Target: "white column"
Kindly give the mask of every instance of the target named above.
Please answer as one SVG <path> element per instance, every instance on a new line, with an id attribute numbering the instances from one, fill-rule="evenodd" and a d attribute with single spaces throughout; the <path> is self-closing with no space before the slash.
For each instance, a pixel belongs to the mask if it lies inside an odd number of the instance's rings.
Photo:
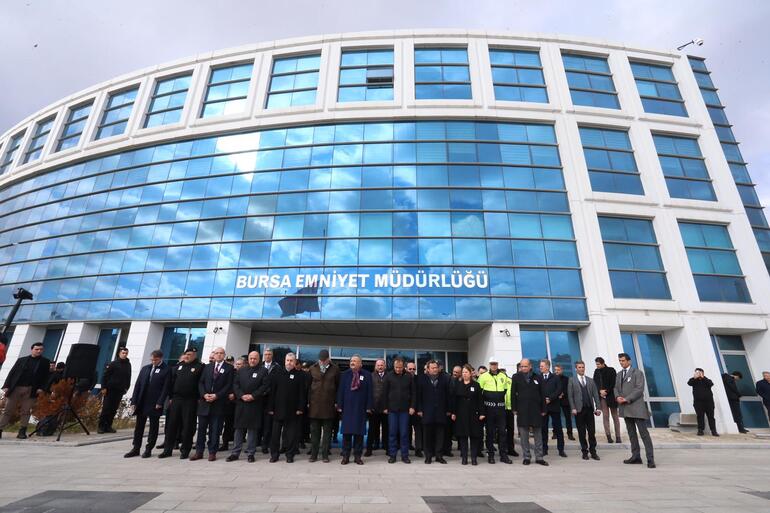
<path id="1" fill-rule="evenodd" d="M 7 376 L 17 359 L 29 355 L 31 343 L 42 341 L 46 330 L 45 326 L 40 326 L 25 324 L 15 326 L 14 332 L 9 346 L 7 347 L 6 360 L 0 370 L 0 385 L 5 382 Z"/>
<path id="2" fill-rule="evenodd" d="M 490 357 L 497 357 L 500 368 L 505 368 L 509 374 L 515 373 L 516 364 L 522 359 L 522 352 L 519 325 L 515 323 L 496 322 L 469 338 L 468 345 L 468 356 L 469 362 L 476 367 L 480 365 L 488 366 Z"/>
<path id="3" fill-rule="evenodd" d="M 60 345 L 58 361 L 66 361 L 70 350 L 71 346 L 78 343 L 93 344 L 97 343 L 100 329 L 98 325 L 90 324 L 79 322 L 70 322 L 67 326 Z"/>
<path id="4" fill-rule="evenodd" d="M 163 331 L 163 325 L 147 321 L 136 321 L 131 323 L 128 336 L 126 340 L 126 346 L 129 351 L 129 358 L 131 362 L 132 370 L 131 388 L 128 392 L 129 397 L 135 382 L 142 367 L 149 362 L 150 353 L 154 350 L 160 348 Z"/>
<path id="5" fill-rule="evenodd" d="M 202 362 L 207 363 L 210 352 L 216 347 L 223 347 L 227 355 L 231 355 L 237 358 L 247 353 L 248 351 L 251 333 L 251 327 L 246 325 L 228 321 L 208 321 L 206 329 L 206 334 L 203 351 L 199 357 Z"/>

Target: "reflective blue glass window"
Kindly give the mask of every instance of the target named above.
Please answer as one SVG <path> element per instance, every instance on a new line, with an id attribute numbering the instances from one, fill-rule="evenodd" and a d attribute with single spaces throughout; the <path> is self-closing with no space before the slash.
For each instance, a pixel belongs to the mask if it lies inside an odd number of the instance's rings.
<path id="1" fill-rule="evenodd" d="M 645 112 L 687 117 L 687 111 L 680 93 L 670 65 L 658 65 L 631 61 L 631 67 Z"/>
<path id="2" fill-rule="evenodd" d="M 287 108 L 293 106 L 310 105 L 316 103 L 316 92 L 318 85 L 318 78 L 320 66 L 320 53 L 274 59 L 266 103 L 266 108 Z"/>
<path id="3" fill-rule="evenodd" d="M 606 57 L 590 56 L 571 53 L 562 53 L 562 59 L 565 70 L 573 104 L 597 107 L 619 109 L 620 107 L 610 69 Z"/>
<path id="4" fill-rule="evenodd" d="M 144 127 L 151 127 L 164 125 L 179 122 L 182 110 L 184 106 L 192 75 L 191 73 L 189 74 L 156 80 L 155 89 L 149 103 L 148 111 L 145 118 Z"/>
<path id="5" fill-rule="evenodd" d="M 27 150 L 21 163 L 27 163 L 31 161 L 39 159 L 41 155 L 46 142 L 51 131 L 55 120 L 55 115 L 44 120 L 38 122 L 27 146 Z"/>
<path id="6" fill-rule="evenodd" d="M 673 198 L 683 198 L 716 201 L 716 198 L 707 169 L 696 139 L 658 134 L 653 134 L 653 137 L 661 166 L 668 187 L 669 195 Z"/>
<path id="7" fill-rule="evenodd" d="M 376 49 L 374 50 L 343 50 L 341 58 L 338 95 L 338 102 L 361 101 L 388 101 L 393 99 L 393 49 Z"/>
<path id="8" fill-rule="evenodd" d="M 95 140 L 123 134 L 127 126 L 139 88 L 139 85 L 123 91 L 111 93 L 109 96 L 99 124 L 97 128 Z"/>
<path id="9" fill-rule="evenodd" d="M 79 142 L 89 116 L 93 105 L 93 101 L 92 101 L 69 108 L 67 117 L 60 134 L 55 151 L 59 151 L 76 146 Z"/>
<path id="10" fill-rule="evenodd" d="M 418 47 L 415 51 L 415 99 L 471 99 L 471 88 L 467 48 L 440 48 Z"/>
<path id="11" fill-rule="evenodd" d="M 538 51 L 531 51 L 495 48 L 490 48 L 489 53 L 492 69 L 493 84 L 496 100 L 548 103 L 548 97 Z"/>
<path id="12" fill-rule="evenodd" d="M 580 127 L 579 129 L 586 163 L 593 191 L 643 195 L 644 191 L 634 157 L 627 131 L 589 127 Z"/>
<path id="13" fill-rule="evenodd" d="M 0 161 L 0 174 L 3 174 L 9 170 L 15 159 L 16 154 L 20 147 L 26 131 L 22 131 L 13 136 L 8 142 L 3 155 L 2 161 Z"/>
<path id="14" fill-rule="evenodd" d="M 203 118 L 221 115 L 237 114 L 245 110 L 253 66 L 253 62 L 240 64 L 217 67 L 211 69 L 208 83 L 200 115 Z"/>

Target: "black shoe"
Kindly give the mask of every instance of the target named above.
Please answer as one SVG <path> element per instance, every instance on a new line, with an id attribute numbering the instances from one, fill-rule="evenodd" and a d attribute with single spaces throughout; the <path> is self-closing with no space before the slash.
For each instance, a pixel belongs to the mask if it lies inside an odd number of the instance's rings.
<path id="1" fill-rule="evenodd" d="M 411 461 L 408 456 L 404 456 L 406 457 L 402 457 L 401 462 L 407 464 L 411 464 Z"/>
<path id="2" fill-rule="evenodd" d="M 558 453 L 560 457 L 564 457 L 564 458 L 568 457 L 568 456 L 565 451 L 559 451 L 559 453 Z"/>
<path id="3" fill-rule="evenodd" d="M 185 452 L 181 453 L 180 454 L 180 459 L 182 459 L 183 460 L 188 458 L 189 456 L 189 452 L 185 453 Z"/>
<path id="4" fill-rule="evenodd" d="M 575 441 L 575 439 L 572 433 L 569 433 L 568 435 L 568 439 L 572 441 Z"/>
<path id="5" fill-rule="evenodd" d="M 478 461 L 476 457 L 472 457 L 471 460 L 471 464 L 472 466 L 476 466 L 478 465 Z"/>
<path id="6" fill-rule="evenodd" d="M 583 453 L 582 455 L 582 459 L 584 460 L 588 460 L 589 458 L 588 454 L 587 453 Z"/>
<path id="7" fill-rule="evenodd" d="M 442 457 L 444 456 L 440 456 L 436 458 L 436 462 L 442 464 L 447 464 L 447 461 Z"/>
<path id="8" fill-rule="evenodd" d="M 502 457 L 501 455 L 500 461 L 505 464 L 512 464 L 512 460 L 505 455 L 503 455 Z"/>
<path id="9" fill-rule="evenodd" d="M 164 443 L 157 445 L 156 444 L 156 448 L 160 449 L 164 449 L 165 447 L 165 441 Z"/>
<path id="10" fill-rule="evenodd" d="M 739 433 L 743 434 L 748 433 L 749 433 L 749 430 L 748 430 L 744 428 L 744 429 L 739 430 Z"/>
<path id="11" fill-rule="evenodd" d="M 223 443 L 219 446 L 218 451 L 219 452 L 224 452 L 229 450 L 229 443 Z"/>
<path id="12" fill-rule="evenodd" d="M 263 454 L 267 454 L 269 453 L 269 449 L 265 447 L 264 447 L 261 449 Z"/>
<path id="13" fill-rule="evenodd" d="M 622 461 L 625 464 L 641 464 L 642 462 L 641 458 L 630 458 Z"/>
<path id="14" fill-rule="evenodd" d="M 556 440 L 557 438 L 556 434 L 554 433 L 553 433 L 551 438 L 552 440 Z"/>
<path id="15" fill-rule="evenodd" d="M 255 461 L 255 456 L 253 455 L 248 455 L 247 460 L 248 463 L 254 463 Z"/>
<path id="16" fill-rule="evenodd" d="M 278 461 L 279 457 L 277 456 L 271 456 L 269 460 L 270 463 L 274 463 Z"/>
<path id="17" fill-rule="evenodd" d="M 714 437 L 718 437 L 720 436 L 717 432 L 713 432 L 710 434 Z"/>
<path id="18" fill-rule="evenodd" d="M 20 427 L 17 434 L 17 439 L 27 439 L 28 437 L 26 431 L 27 428 L 25 427 Z"/>
<path id="19" fill-rule="evenodd" d="M 531 462 L 530 459 L 523 459 L 522 464 L 525 465 L 530 465 Z"/>
<path id="20" fill-rule="evenodd" d="M 366 449 L 365 453 L 364 451 L 364 456 L 367 457 L 373 456 L 372 455 L 372 449 Z"/>
<path id="21" fill-rule="evenodd" d="M 364 463 L 361 457 L 362 456 L 358 456 L 354 457 L 354 462 L 359 465 L 363 465 Z"/>
<path id="22" fill-rule="evenodd" d="M 653 462 L 655 461 L 651 461 L 647 463 L 647 467 L 651 469 L 652 469 L 656 468 L 656 464 Z"/>
<path id="23" fill-rule="evenodd" d="M 286 458 L 286 462 L 289 463 L 293 463 L 294 461 L 294 456 L 287 456 Z"/>
<path id="24" fill-rule="evenodd" d="M 396 461 L 396 457 L 394 456 L 390 456 L 388 459 L 388 463 L 391 464 L 395 463 Z"/>
<path id="25" fill-rule="evenodd" d="M 415 451 L 415 457 L 422 458 L 424 455 L 423 451 L 418 449 L 418 450 Z"/>
<path id="26" fill-rule="evenodd" d="M 697 431 L 697 436 L 704 436 L 704 431 L 700 430 Z"/>
<path id="27" fill-rule="evenodd" d="M 228 456 L 225 461 L 227 462 L 231 462 L 236 461 L 240 458 L 238 457 L 240 456 L 231 454 L 231 455 Z"/>
<path id="28" fill-rule="evenodd" d="M 106 432 L 103 428 L 99 428 L 98 427 L 97 434 L 105 434 Z"/>
<path id="29" fill-rule="evenodd" d="M 147 449 L 142 453 L 141 457 L 144 459 L 149 458 L 151 457 L 151 450 Z"/>
<path id="30" fill-rule="evenodd" d="M 464 465 L 468 465 L 468 461 L 467 457 L 461 457 L 461 464 Z"/>
<path id="31" fill-rule="evenodd" d="M 429 455 L 427 458 L 426 456 L 424 463 L 426 464 L 430 464 L 432 463 L 432 459 Z"/>
<path id="32" fill-rule="evenodd" d="M 128 452 L 129 453 L 124 454 L 124 458 L 128 458 L 135 457 L 140 455 L 140 450 L 137 448 L 135 448 Z"/>
<path id="33" fill-rule="evenodd" d="M 341 462 L 342 465 L 346 465 L 349 464 L 349 456 L 343 456 Z"/>
<path id="34" fill-rule="evenodd" d="M 308 461 L 312 463 L 317 461 L 319 457 L 311 455 Z"/>
<path id="35" fill-rule="evenodd" d="M 592 453 L 590 456 L 591 459 L 598 461 L 600 460 L 600 458 L 597 453 Z"/>
<path id="36" fill-rule="evenodd" d="M 324 456 L 323 458 L 322 456 L 322 462 L 325 463 L 329 463 L 330 461 L 329 457 L 328 456 Z"/>
<path id="37" fill-rule="evenodd" d="M 608 435 L 607 438 L 607 442 L 611 444 L 614 443 L 614 442 L 611 436 Z"/>
<path id="38" fill-rule="evenodd" d="M 549 463 L 544 460 L 536 460 L 535 463 L 536 463 L 543 466 L 549 466 Z"/>
<path id="39" fill-rule="evenodd" d="M 616 444 L 621 444 L 622 442 L 623 441 L 619 438 L 618 437 L 615 441 Z"/>
<path id="40" fill-rule="evenodd" d="M 488 457 L 488 463 L 491 464 L 495 464 L 495 460 L 494 455 L 490 454 Z"/>
<path id="41" fill-rule="evenodd" d="M 172 453 L 173 452 L 164 450 L 161 454 L 158 455 L 158 458 L 161 459 L 167 458 L 173 455 L 172 454 Z"/>

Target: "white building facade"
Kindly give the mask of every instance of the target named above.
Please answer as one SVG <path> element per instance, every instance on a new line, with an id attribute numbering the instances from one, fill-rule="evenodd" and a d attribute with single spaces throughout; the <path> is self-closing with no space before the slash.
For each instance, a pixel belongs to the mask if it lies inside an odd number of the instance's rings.
<path id="1" fill-rule="evenodd" d="M 367 362 L 401 355 L 421 363 L 434 358 L 450 366 L 467 361 L 478 367 L 494 354 L 510 372 L 522 357 L 553 359 L 570 373 L 575 361 L 602 357 L 617 368 L 617 354 L 626 350 L 646 374 L 654 427 L 667 426 L 669 414 L 694 411 L 688 380 L 697 366 L 715 381 L 717 417 L 723 431 L 736 432 L 719 374 L 740 369 L 747 426 L 768 427 L 759 398 L 747 394 L 770 364 L 769 230 L 703 60 L 681 54 L 568 37 L 449 31 L 399 31 L 341 34 L 270 42 L 204 54 L 125 75 L 67 97 L 23 120 L 0 137 L 0 308 L 7 317 L 15 288 L 24 287 L 36 295 L 18 313 L 0 381 L 32 342 L 45 341 L 47 356 L 63 362 L 72 343 L 100 344 L 100 366 L 114 356 L 118 345 L 128 346 L 136 375 L 153 349 L 162 348 L 171 361 L 190 343 L 204 354 L 217 345 L 238 356 L 251 348 L 298 351 L 301 359 L 314 360 L 320 347 L 341 361 L 358 352 Z"/>

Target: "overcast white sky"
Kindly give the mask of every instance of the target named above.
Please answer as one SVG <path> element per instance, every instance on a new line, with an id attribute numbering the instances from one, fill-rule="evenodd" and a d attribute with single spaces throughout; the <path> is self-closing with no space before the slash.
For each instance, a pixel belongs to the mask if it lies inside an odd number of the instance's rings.
<path id="1" fill-rule="evenodd" d="M 282 0 L 278 2 L 231 0 L 0 0 L 0 134 L 28 115 L 62 97 L 122 73 L 206 51 L 279 38 L 338 32 L 411 28 L 461 28 L 580 35 L 669 50 L 695 37 L 705 38 L 705 46 L 687 49 L 706 58 L 745 158 L 765 204 L 770 204 L 770 155 L 764 144 L 770 140 L 770 67 L 766 59 L 770 46 L 770 0 L 585 0 L 577 1 L 555 0 Z"/>

